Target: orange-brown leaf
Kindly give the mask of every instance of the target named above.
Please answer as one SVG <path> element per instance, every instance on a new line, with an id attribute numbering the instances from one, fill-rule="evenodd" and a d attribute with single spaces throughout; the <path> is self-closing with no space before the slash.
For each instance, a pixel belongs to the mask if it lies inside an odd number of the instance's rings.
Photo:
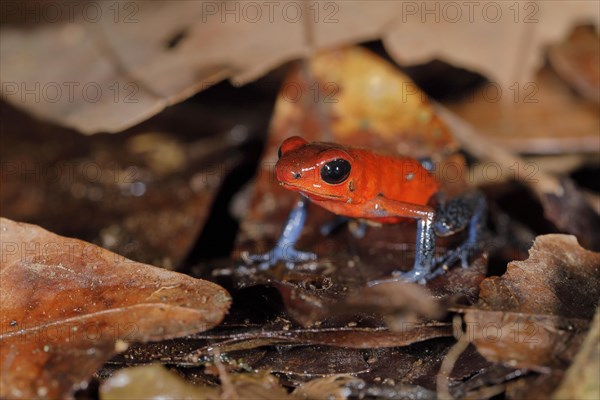
<path id="1" fill-rule="evenodd" d="M 181 336 L 208 329 L 220 323 L 231 302 L 228 293 L 218 285 L 129 260 L 89 243 L 56 235 L 36 226 L 1 219 L 2 245 L 0 311 L 0 345 L 2 372 L 0 384 L 0 396 L 15 398 L 48 397 L 68 397 L 74 389 L 85 387 L 91 374 L 116 352 L 125 350 L 130 342 L 159 340 Z"/>

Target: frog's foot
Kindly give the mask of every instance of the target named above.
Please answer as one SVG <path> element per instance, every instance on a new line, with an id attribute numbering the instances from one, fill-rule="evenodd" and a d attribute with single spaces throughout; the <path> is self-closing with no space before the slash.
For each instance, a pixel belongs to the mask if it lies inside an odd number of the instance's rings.
<path id="1" fill-rule="evenodd" d="M 310 261 L 313 261 L 317 259 L 316 253 L 300 251 L 290 246 L 281 246 L 277 245 L 270 251 L 264 254 L 246 255 L 244 258 L 248 264 L 255 264 L 261 270 L 267 270 L 273 267 L 279 262 L 283 262 L 288 269 L 293 269 L 297 263 L 298 264 Z"/>
<path id="2" fill-rule="evenodd" d="M 368 282 L 368 286 L 370 287 L 384 283 L 396 282 L 415 283 L 419 284 L 424 285 L 429 281 L 438 276 L 444 273 L 445 270 L 443 268 L 439 268 L 432 271 L 427 271 L 419 269 L 414 269 L 411 271 L 394 271 L 391 277 L 387 278 L 380 279 Z"/>
<path id="3" fill-rule="evenodd" d="M 479 243 L 466 241 L 455 249 L 449 251 L 444 255 L 436 259 L 436 263 L 439 267 L 438 266 L 438 270 L 447 269 L 455 264 L 460 261 L 462 268 L 468 268 L 470 259 L 472 259 L 474 254 L 479 251 L 481 247 Z"/>
<path id="4" fill-rule="evenodd" d="M 246 255 L 243 257 L 247 264 L 252 265 L 256 265 L 261 270 L 266 270 L 272 268 L 280 262 L 284 262 L 287 268 L 293 269 L 296 264 L 314 260 L 317 258 L 316 254 L 309 252 L 300 251 L 295 249 L 295 245 L 302 231 L 306 218 L 308 203 L 308 199 L 302 198 L 298 200 L 295 206 L 291 211 L 286 222 L 278 242 L 272 250 L 264 254 Z"/>

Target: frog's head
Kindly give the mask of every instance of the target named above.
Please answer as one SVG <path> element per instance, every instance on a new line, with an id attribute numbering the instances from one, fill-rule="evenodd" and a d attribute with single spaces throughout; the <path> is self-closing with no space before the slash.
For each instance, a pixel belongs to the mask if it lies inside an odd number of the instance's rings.
<path id="1" fill-rule="evenodd" d="M 316 142 L 310 143 L 298 136 L 294 136 L 285 140 L 279 149 L 279 159 L 276 165 L 276 173 L 278 181 L 287 189 L 300 192 L 313 200 L 328 200 L 352 203 L 354 198 L 354 193 L 356 189 L 357 178 L 360 174 L 356 167 L 354 157 L 343 147 L 334 143 Z"/>

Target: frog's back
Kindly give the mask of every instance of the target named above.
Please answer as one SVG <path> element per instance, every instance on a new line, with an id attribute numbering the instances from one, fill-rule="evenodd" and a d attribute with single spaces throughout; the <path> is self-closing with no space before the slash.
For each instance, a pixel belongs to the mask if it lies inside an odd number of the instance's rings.
<path id="1" fill-rule="evenodd" d="M 367 150 L 357 149 L 355 151 L 360 152 L 360 157 L 365 168 L 364 176 L 370 177 L 377 186 L 377 195 L 398 201 L 414 204 L 426 205 L 430 199 L 439 189 L 439 184 L 434 176 L 426 169 L 421 164 L 418 160 L 409 157 L 375 153 Z"/>

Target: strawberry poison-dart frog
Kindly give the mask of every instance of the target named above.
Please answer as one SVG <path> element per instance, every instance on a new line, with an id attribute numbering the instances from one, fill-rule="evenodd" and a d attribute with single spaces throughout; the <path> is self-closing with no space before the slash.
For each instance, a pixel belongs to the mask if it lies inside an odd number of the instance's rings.
<path id="1" fill-rule="evenodd" d="M 294 263 L 316 259 L 316 254 L 294 250 L 306 218 L 307 202 L 305 198 L 339 216 L 374 221 L 385 224 L 411 219 L 417 220 L 416 249 L 414 264 L 411 271 L 394 273 L 394 277 L 377 282 L 402 280 L 422 283 L 442 273 L 444 269 L 460 260 L 463 267 L 468 266 L 469 255 L 479 248 L 480 237 L 486 211 L 486 203 L 482 194 L 474 189 L 449 200 L 444 199 L 440 186 L 427 163 L 408 157 L 379 154 L 366 149 L 347 147 L 334 143 L 316 142 L 310 143 L 297 135 L 284 140 L 279 150 L 279 159 L 275 168 L 278 181 L 287 189 L 299 192 L 304 196 L 291 211 L 281 236 L 274 249 L 266 254 L 250 256 L 252 261 L 259 262 L 263 269 L 284 260 L 289 267 Z M 436 236 L 447 236 L 467 228 L 468 232 L 466 240 L 439 260 L 434 257 Z"/>

